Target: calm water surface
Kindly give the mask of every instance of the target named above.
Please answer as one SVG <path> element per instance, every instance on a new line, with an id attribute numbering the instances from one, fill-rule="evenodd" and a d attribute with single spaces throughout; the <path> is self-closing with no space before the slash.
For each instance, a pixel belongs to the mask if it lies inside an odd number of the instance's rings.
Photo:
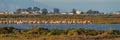
<path id="1" fill-rule="evenodd" d="M 29 28 L 33 26 L 39 26 L 45 28 L 58 28 L 62 29 L 67 28 L 90 28 L 95 29 L 93 28 L 100 29 L 113 29 L 120 30 L 120 24 L 0 24 L 0 26 L 11 26 L 17 28 L 18 28 L 22 29 L 20 28 L 24 29 Z"/>

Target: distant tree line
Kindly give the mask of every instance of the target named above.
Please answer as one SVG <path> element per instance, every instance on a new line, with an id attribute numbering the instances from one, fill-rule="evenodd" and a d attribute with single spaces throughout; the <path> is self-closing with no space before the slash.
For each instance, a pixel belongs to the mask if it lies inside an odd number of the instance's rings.
<path id="1" fill-rule="evenodd" d="M 41 9 L 37 7 L 29 7 L 25 9 L 17 9 L 15 13 L 20 13 L 25 11 L 30 13 L 31 14 L 35 12 L 39 14 L 42 13 L 40 14 L 46 15 L 48 12 L 49 11 L 45 8 Z M 59 13 L 60 10 L 58 8 L 54 8 L 53 13 Z"/>
<path id="2" fill-rule="evenodd" d="M 16 10 L 15 14 L 16 13 L 20 13 L 24 11 L 28 12 L 32 14 L 32 13 L 36 13 L 46 15 L 48 12 L 49 11 L 45 8 L 41 9 L 37 7 L 29 7 L 25 9 L 20 9 L 20 8 Z M 81 14 L 105 14 L 98 11 L 94 11 L 90 9 L 91 10 L 89 10 L 86 12 L 81 12 Z M 60 13 L 60 9 L 58 8 L 53 8 L 53 12 L 51 13 Z M 71 12 L 74 14 L 76 14 L 77 9 L 73 8 Z"/>

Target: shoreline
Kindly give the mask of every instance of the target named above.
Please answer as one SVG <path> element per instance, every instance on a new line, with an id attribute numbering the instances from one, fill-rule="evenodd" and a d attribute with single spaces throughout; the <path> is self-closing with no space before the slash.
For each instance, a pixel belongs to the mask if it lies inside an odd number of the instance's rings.
<path id="1" fill-rule="evenodd" d="M 98 16 L 94 15 L 43 15 L 45 16 L 39 15 L 0 15 L 0 23 L 3 24 L 1 23 L 8 24 L 120 24 L 120 20 L 119 22 L 120 16 L 118 15 L 96 15 Z"/>

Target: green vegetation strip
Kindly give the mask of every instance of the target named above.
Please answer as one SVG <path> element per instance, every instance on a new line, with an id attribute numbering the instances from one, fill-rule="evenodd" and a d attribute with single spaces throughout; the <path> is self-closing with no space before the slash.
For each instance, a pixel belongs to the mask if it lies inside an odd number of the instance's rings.
<path id="1" fill-rule="evenodd" d="M 91 29 L 79 28 L 75 28 L 61 29 L 55 29 L 57 28 L 49 29 L 36 26 L 33 27 L 28 29 L 19 29 L 12 27 L 0 27 L 0 34 L 33 34 L 46 35 L 84 35 L 82 34 L 87 35 L 92 35 L 92 36 L 104 34 L 104 33 L 112 35 L 120 35 L 120 30 L 111 30 L 113 29 L 107 30 L 103 30 Z"/>
<path id="2" fill-rule="evenodd" d="M 120 30 L 111 30 L 113 29 L 107 30 L 103 30 L 91 29 L 79 28 L 75 28 L 61 29 L 54 29 L 56 28 L 52 29 L 43 28 L 36 26 L 34 26 L 28 29 L 18 29 L 13 27 L 1 26 L 0 29 L 0 39 L 3 40 L 87 40 L 85 39 L 90 40 L 97 40 L 97 39 L 101 40 L 105 39 L 105 40 L 109 39 L 113 39 L 117 38 L 120 39 L 120 35 L 119 37 L 120 33 Z"/>

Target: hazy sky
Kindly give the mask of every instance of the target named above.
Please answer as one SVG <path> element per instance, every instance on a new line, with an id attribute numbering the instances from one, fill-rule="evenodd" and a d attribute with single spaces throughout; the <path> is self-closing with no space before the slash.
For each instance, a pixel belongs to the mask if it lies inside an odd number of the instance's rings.
<path id="1" fill-rule="evenodd" d="M 35 0 L 33 1 L 42 2 L 120 2 L 120 0 Z"/>
<path id="2" fill-rule="evenodd" d="M 90 9 L 97 10 L 103 12 L 107 12 L 120 11 L 120 0 L 0 0 L 0 11 L 2 11 L 6 9 L 13 10 L 14 9 L 15 11 L 15 8 L 26 8 L 30 6 L 37 6 L 41 8 L 46 8 L 47 6 L 48 9 L 57 8 L 61 9 L 61 11 L 71 11 L 71 9 L 75 8 L 81 10 L 82 11 L 86 11 Z"/>

